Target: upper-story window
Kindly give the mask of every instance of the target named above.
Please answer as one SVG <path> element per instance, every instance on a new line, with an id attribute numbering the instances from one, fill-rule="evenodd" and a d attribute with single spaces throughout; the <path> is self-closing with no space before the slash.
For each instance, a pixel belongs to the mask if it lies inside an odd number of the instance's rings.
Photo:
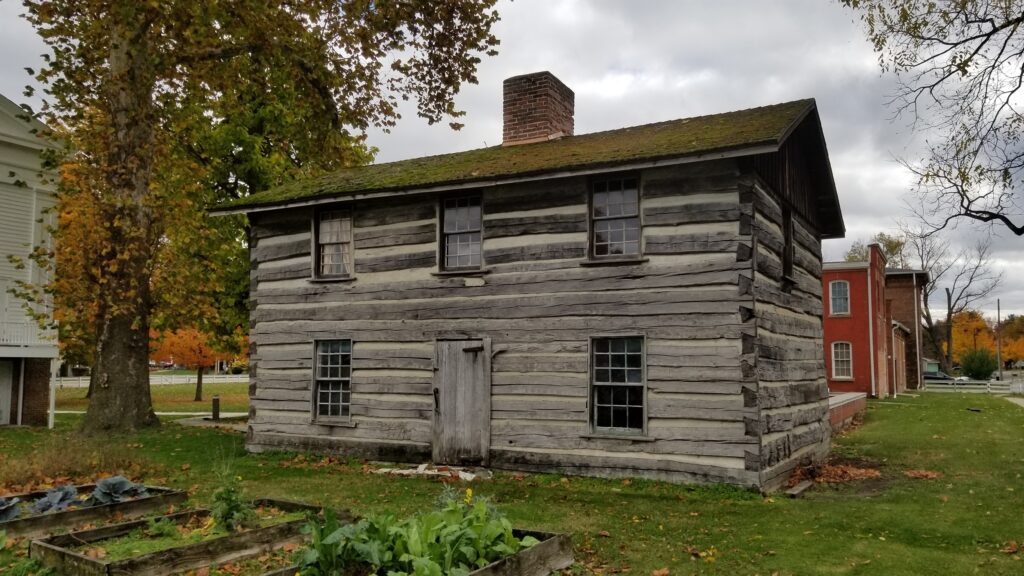
<path id="1" fill-rule="evenodd" d="M 482 263 L 482 225 L 481 196 L 476 195 L 444 199 L 443 205 L 442 223 L 443 227 L 442 248 L 442 261 L 444 270 L 455 270 L 480 268 Z"/>
<path id="2" fill-rule="evenodd" d="M 850 313 L 849 292 L 849 284 L 847 281 L 840 280 L 830 282 L 829 286 L 830 306 L 830 315 L 846 315 Z"/>
<path id="3" fill-rule="evenodd" d="M 634 177 L 599 181 L 592 184 L 591 207 L 591 256 L 596 258 L 640 255 L 640 228 L 638 179 Z"/>
<path id="4" fill-rule="evenodd" d="M 317 278 L 342 278 L 350 276 L 353 272 L 352 257 L 352 227 L 351 214 L 346 210 L 326 210 L 318 213 L 316 221 L 315 239 L 316 237 L 315 268 Z"/>
<path id="5" fill-rule="evenodd" d="M 852 345 L 848 342 L 834 342 L 832 345 L 832 374 L 833 378 L 853 378 L 852 367 Z"/>

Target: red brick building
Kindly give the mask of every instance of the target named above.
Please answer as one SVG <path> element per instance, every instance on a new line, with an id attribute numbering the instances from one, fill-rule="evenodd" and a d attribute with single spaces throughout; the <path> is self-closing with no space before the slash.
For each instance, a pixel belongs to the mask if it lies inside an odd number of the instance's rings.
<path id="1" fill-rule="evenodd" d="M 831 392 L 863 392 L 875 397 L 893 396 L 906 390 L 921 388 L 920 347 L 921 290 L 928 276 L 921 271 L 886 268 L 886 259 L 877 245 L 870 245 L 868 262 L 830 262 L 823 265 L 824 323 L 824 340 L 827 382 Z"/>
<path id="2" fill-rule="evenodd" d="M 920 270 L 888 268 L 886 272 L 886 297 L 890 303 L 891 318 L 906 328 L 907 332 L 906 349 L 906 367 L 905 380 L 907 389 L 920 389 L 924 387 L 922 372 L 923 363 L 922 298 L 924 286 L 929 281 L 927 272 Z"/>

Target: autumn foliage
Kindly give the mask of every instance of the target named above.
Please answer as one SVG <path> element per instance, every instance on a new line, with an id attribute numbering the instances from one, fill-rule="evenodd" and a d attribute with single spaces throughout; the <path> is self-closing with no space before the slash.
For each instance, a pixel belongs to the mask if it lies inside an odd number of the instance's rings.
<path id="1" fill-rule="evenodd" d="M 212 367 L 219 361 L 231 361 L 235 355 L 221 351 L 210 344 L 208 337 L 195 328 L 185 328 L 161 333 L 151 332 L 151 338 L 153 349 L 150 358 L 159 363 L 169 362 L 175 365 L 196 369 Z"/>

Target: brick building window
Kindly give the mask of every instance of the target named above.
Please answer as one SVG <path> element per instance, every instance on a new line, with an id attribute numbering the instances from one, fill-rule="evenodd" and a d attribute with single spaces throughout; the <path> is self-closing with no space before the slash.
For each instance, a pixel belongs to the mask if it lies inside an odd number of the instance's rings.
<path id="1" fill-rule="evenodd" d="M 852 367 L 852 345 L 848 342 L 834 342 L 832 345 L 832 374 L 833 378 L 853 378 Z"/>
<path id="2" fill-rule="evenodd" d="M 442 247 L 443 270 L 454 270 L 480 268 L 482 263 L 482 222 L 481 197 L 477 195 L 446 199 L 443 204 L 442 224 L 443 228 Z"/>
<path id="3" fill-rule="evenodd" d="M 315 270 L 317 278 L 344 278 L 350 276 L 353 270 L 352 259 L 352 225 L 350 212 L 342 210 L 327 210 L 319 213 L 315 222 L 314 236 L 316 240 L 316 250 L 315 255 L 316 261 Z"/>
<path id="4" fill-rule="evenodd" d="M 595 338 L 592 342 L 592 427 L 598 431 L 642 433 L 645 427 L 644 342 L 642 337 L 618 337 L 614 338 Z"/>
<path id="5" fill-rule="evenodd" d="M 840 280 L 830 282 L 829 287 L 830 315 L 847 315 L 850 313 L 849 290 L 849 284 L 847 281 Z"/>
<path id="6" fill-rule="evenodd" d="M 350 417 L 351 395 L 351 360 L 352 344 L 351 340 L 331 340 L 316 342 L 315 393 L 315 414 L 318 419 L 346 418 Z"/>
<path id="7" fill-rule="evenodd" d="M 591 200 L 591 256 L 597 258 L 631 256 L 638 256 L 640 252 L 640 227 L 638 178 L 622 178 L 593 182 Z"/>

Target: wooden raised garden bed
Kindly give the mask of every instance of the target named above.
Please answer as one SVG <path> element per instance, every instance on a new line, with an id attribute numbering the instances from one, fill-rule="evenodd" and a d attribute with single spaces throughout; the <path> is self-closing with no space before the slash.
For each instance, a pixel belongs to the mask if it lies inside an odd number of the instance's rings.
<path id="1" fill-rule="evenodd" d="M 546 576 L 571 566 L 574 561 L 572 542 L 568 535 L 524 530 L 513 530 L 517 538 L 531 536 L 538 539 L 540 543 L 470 573 L 470 576 Z M 264 573 L 262 576 L 294 576 L 298 569 L 296 565 Z"/>
<path id="2" fill-rule="evenodd" d="M 302 529 L 307 523 L 306 518 L 300 518 L 149 553 L 116 560 L 98 558 L 74 549 L 93 544 L 99 546 L 104 541 L 126 536 L 149 525 L 150 520 L 141 520 L 49 537 L 31 542 L 29 555 L 44 566 L 70 576 L 106 576 L 136 574 L 159 576 L 240 560 L 275 550 L 289 543 L 299 543 L 303 538 Z M 254 507 L 275 508 L 284 512 L 308 511 L 317 514 L 321 508 L 288 501 L 261 499 L 253 502 Z M 207 520 L 210 516 L 210 510 L 200 509 L 157 517 L 182 525 Z"/>
<path id="3" fill-rule="evenodd" d="M 117 503 L 77 508 L 61 511 L 20 517 L 6 522 L 0 522 L 0 531 L 5 531 L 8 537 L 17 538 L 33 538 L 50 534 L 62 530 L 68 530 L 78 526 L 118 519 L 132 519 L 185 502 L 188 497 L 187 492 L 156 486 L 146 486 L 147 495 Z M 6 498 L 17 498 L 24 502 L 32 502 L 46 495 L 46 490 L 28 493 L 7 495 Z M 79 494 L 91 493 L 95 487 L 94 483 L 75 486 Z"/>

